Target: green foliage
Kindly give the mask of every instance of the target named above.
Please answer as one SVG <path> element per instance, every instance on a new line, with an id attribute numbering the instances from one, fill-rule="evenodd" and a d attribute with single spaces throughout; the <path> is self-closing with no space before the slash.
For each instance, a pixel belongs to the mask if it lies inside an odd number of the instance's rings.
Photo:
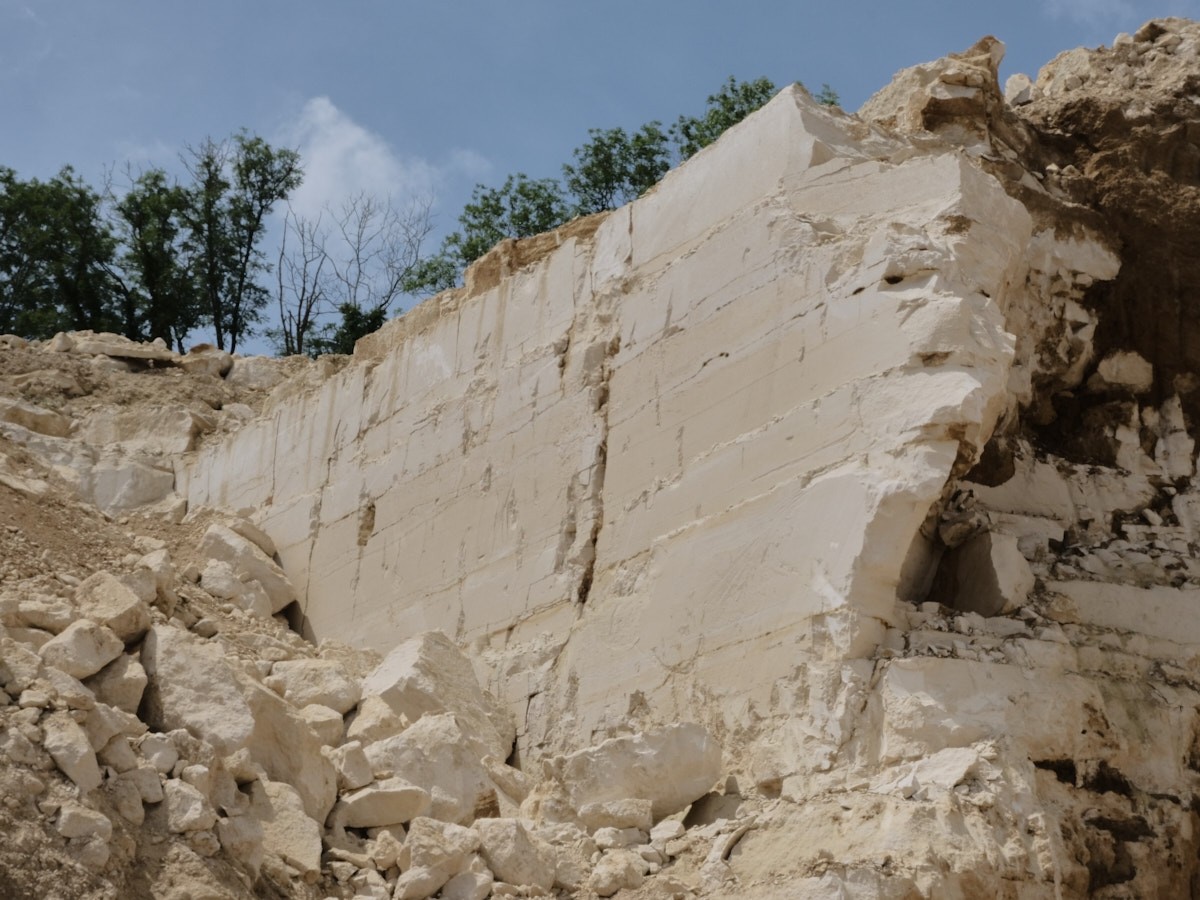
<path id="1" fill-rule="evenodd" d="M 777 91 L 772 81 L 764 77 L 741 83 L 731 75 L 720 90 L 707 98 L 707 108 L 702 116 L 680 116 L 672 130 L 681 158 L 685 160 L 715 141 L 726 130 L 768 102 Z"/>
<path id="2" fill-rule="evenodd" d="M 111 274 L 116 245 L 115 237 L 102 216 L 100 196 L 77 177 L 69 166 L 49 181 L 20 181 L 10 169 L 0 169 L 0 330 L 35 338 L 48 337 L 62 328 L 112 330 L 119 325 L 116 284 Z"/>
<path id="3" fill-rule="evenodd" d="M 311 337 L 305 352 L 312 356 L 330 353 L 352 355 L 357 340 L 380 329 L 388 317 L 386 308 L 380 307 L 365 309 L 350 303 L 343 303 L 337 308 L 342 318 L 336 327 L 327 326 L 320 335 Z"/>
<path id="4" fill-rule="evenodd" d="M 302 176 L 298 153 L 288 149 L 275 149 L 260 138 L 241 133 L 229 141 L 215 142 L 210 139 L 191 151 L 188 167 L 194 181 L 189 190 L 185 220 L 188 233 L 185 245 L 191 255 L 207 321 L 213 328 L 217 347 L 235 352 L 239 340 L 253 330 L 270 295 L 256 278 L 270 269 L 259 246 L 266 230 L 266 214 L 300 185 Z"/>
<path id="5" fill-rule="evenodd" d="M 552 179 L 531 179 L 523 173 L 508 177 L 500 188 L 490 188 L 480 184 L 474 189 L 471 202 L 467 204 L 459 218 L 461 230 L 449 236 L 444 248 L 463 266 L 475 261 L 503 239 L 529 237 L 557 227 L 569 218 L 569 208 L 558 182 Z"/>
<path id="6" fill-rule="evenodd" d="M 837 92 L 827 83 L 823 83 L 820 91 L 813 97 L 819 104 L 830 107 L 840 107 L 840 98 Z"/>
<path id="7" fill-rule="evenodd" d="M 122 294 L 123 331 L 132 340 L 162 339 L 183 353 L 186 335 L 202 323 L 203 308 L 184 239 L 184 217 L 189 207 L 189 192 L 180 186 L 170 182 L 162 169 L 150 169 L 138 176 L 124 196 L 114 203 L 114 213 L 122 244 L 119 260 L 123 272 L 117 278 Z"/>
<path id="8" fill-rule="evenodd" d="M 615 208 L 636 198 L 659 181 L 672 165 L 668 134 L 662 130 L 660 122 L 652 121 L 629 136 L 622 128 L 588 130 L 591 140 L 573 151 L 576 165 L 563 165 L 564 182 L 575 203 L 574 209 L 578 216 Z"/>
<path id="9" fill-rule="evenodd" d="M 555 228 L 571 218 L 571 208 L 558 182 L 553 179 L 531 179 L 522 172 L 507 178 L 500 188 L 477 184 L 459 219 L 460 229 L 447 237 L 437 253 L 416 263 L 407 274 L 404 284 L 406 292 L 414 294 L 429 294 L 454 286 L 467 266 L 504 239 L 529 237 Z"/>

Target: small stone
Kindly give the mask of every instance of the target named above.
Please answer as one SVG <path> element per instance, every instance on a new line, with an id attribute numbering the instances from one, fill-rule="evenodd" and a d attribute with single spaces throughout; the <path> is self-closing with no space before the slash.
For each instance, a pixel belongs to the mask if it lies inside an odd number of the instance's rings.
<path id="1" fill-rule="evenodd" d="M 60 809 L 56 829 L 61 836 L 68 838 L 89 838 L 96 837 L 103 841 L 107 841 L 112 837 L 112 822 L 100 812 L 90 809 L 75 801 L 66 801 Z"/>

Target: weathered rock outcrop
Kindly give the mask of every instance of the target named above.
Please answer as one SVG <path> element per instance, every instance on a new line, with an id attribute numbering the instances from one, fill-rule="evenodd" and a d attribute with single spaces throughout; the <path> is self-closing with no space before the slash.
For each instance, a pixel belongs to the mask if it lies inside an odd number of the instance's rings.
<path id="1" fill-rule="evenodd" d="M 1200 893 L 1200 627 L 1200 475 L 1196 467 L 1200 321 L 1186 303 L 1200 209 L 1200 25 L 1161 19 L 1099 51 L 1072 51 L 1000 93 L 997 40 L 904 72 L 852 117 L 821 107 L 792 87 L 629 206 L 495 249 L 468 272 L 466 286 L 433 299 L 360 342 L 354 357 L 310 363 L 235 359 L 209 349 L 184 356 L 106 335 L 60 335 L 44 346 L 0 338 L 0 510 L 14 522 L 0 533 L 0 827 L 0 893 L 47 894 L 44 860 L 66 873 L 53 889 L 100 896 L 486 897 L 556 893 L 561 896 L 1184 897 Z M 112 413 L 118 402 L 139 397 L 158 411 Z"/>

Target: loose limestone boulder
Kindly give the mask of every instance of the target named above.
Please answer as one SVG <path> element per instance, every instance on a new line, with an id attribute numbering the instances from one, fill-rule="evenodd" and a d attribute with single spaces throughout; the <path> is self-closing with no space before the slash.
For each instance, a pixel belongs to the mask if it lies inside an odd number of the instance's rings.
<path id="1" fill-rule="evenodd" d="M 576 811 L 589 805 L 634 798 L 650 800 L 655 821 L 680 810 L 710 790 L 720 776 L 722 752 L 719 743 L 700 725 L 680 723 L 629 736 L 610 739 L 597 746 L 571 754 L 562 761 L 558 775 Z"/>
<path id="2" fill-rule="evenodd" d="M 85 681 L 86 686 L 94 692 L 98 701 L 130 713 L 136 714 L 148 682 L 145 670 L 137 659 L 132 655 L 123 653 L 98 672 Z"/>
<path id="3" fill-rule="evenodd" d="M 331 820 L 342 827 L 361 828 L 381 827 L 407 823 L 420 816 L 426 816 L 431 810 L 431 798 L 427 791 L 400 778 L 388 778 L 342 796 L 331 814 Z"/>
<path id="4" fill-rule="evenodd" d="M 533 837 L 519 820 L 502 818 L 484 818 L 476 821 L 472 827 L 479 834 L 481 855 L 497 880 L 517 886 L 535 886 L 545 891 L 550 890 L 555 880 L 555 866 L 550 848 Z"/>
<path id="5" fill-rule="evenodd" d="M 272 614 L 278 612 L 295 600 L 295 591 L 284 572 L 255 544 L 231 529 L 214 523 L 206 531 L 200 543 L 199 551 L 207 557 L 227 563 L 240 576 L 245 575 L 257 581 L 262 587 L 270 600 Z"/>
<path id="6" fill-rule="evenodd" d="M 183 356 L 178 361 L 180 367 L 190 374 L 222 378 L 228 374 L 233 366 L 233 356 L 227 352 L 207 344 L 201 344 L 193 347 Z"/>
<path id="7" fill-rule="evenodd" d="M 434 631 L 424 633 L 397 646 L 363 683 L 363 693 L 380 697 L 398 714 L 413 722 L 425 715 L 449 712 L 454 714 L 464 735 L 476 747 L 479 756 L 490 755 L 503 760 L 509 756 L 515 737 L 515 728 L 510 714 L 489 694 L 481 688 L 471 663 L 445 634 Z"/>
<path id="8" fill-rule="evenodd" d="M 350 679 L 341 665 L 334 660 L 314 659 L 283 660 L 274 664 L 271 671 L 271 681 L 278 679 L 285 699 L 297 707 L 318 704 L 335 710 L 344 715 L 355 707 L 361 697 L 361 687 Z"/>
<path id="9" fill-rule="evenodd" d="M 54 667 L 76 678 L 83 679 L 95 674 L 124 653 L 124 643 L 113 631 L 88 619 L 79 619 L 61 633 L 43 644 L 39 652 L 46 664 Z"/>
<path id="10" fill-rule="evenodd" d="M 37 433 L 53 437 L 67 437 L 71 429 L 71 420 L 60 414 L 29 403 L 5 397 L 0 397 L 0 422 L 6 422 Z"/>
<path id="11" fill-rule="evenodd" d="M 102 778 L 94 750 L 83 728 L 66 712 L 55 712 L 46 717 L 41 724 L 43 731 L 43 746 L 60 770 L 76 784 L 82 794 L 86 794 L 100 786 Z"/>
<path id="12" fill-rule="evenodd" d="M 168 779 L 163 787 L 168 830 L 173 833 L 181 833 L 211 829 L 216 823 L 217 816 L 204 794 L 194 786 L 178 779 Z"/>
<path id="13" fill-rule="evenodd" d="M 432 797 L 431 817 L 458 824 L 468 824 L 479 815 L 495 809 L 495 787 L 452 714 L 426 715 L 400 734 L 366 745 L 364 751 L 377 777 L 396 776 L 429 789 Z"/>
<path id="14" fill-rule="evenodd" d="M 304 802 L 297 791 L 288 784 L 273 781 L 258 782 L 251 785 L 251 802 L 247 815 L 257 822 L 263 833 L 262 845 L 265 852 L 273 854 L 298 870 L 307 881 L 314 881 L 320 874 L 322 849 L 321 828 L 317 822 L 306 814 Z"/>
<path id="15" fill-rule="evenodd" d="M 209 742 L 222 754 L 230 754 L 247 745 L 259 726 L 219 645 L 204 642 L 185 631 L 170 625 L 155 625 L 149 631 L 142 645 L 142 662 L 149 679 L 145 700 L 146 721 L 153 727 L 164 731 L 184 727 L 193 735 Z"/>
<path id="16" fill-rule="evenodd" d="M 993 532 L 984 532 L 974 536 L 958 547 L 946 552 L 928 598 L 952 608 L 988 617 L 1009 613 L 1024 605 L 1035 582 L 1034 575 L 1019 549 L 1017 537 Z"/>
<path id="17" fill-rule="evenodd" d="M 75 590 L 75 600 L 84 616 L 110 629 L 127 645 L 140 638 L 150 626 L 150 610 L 146 604 L 131 587 L 109 572 L 101 571 L 89 576 Z"/>
<path id="18" fill-rule="evenodd" d="M 262 585 L 255 579 L 242 580 L 229 563 L 213 559 L 207 561 L 200 578 L 200 586 L 213 597 L 230 601 L 243 610 L 260 618 L 269 618 L 272 614 L 272 602 Z"/>
<path id="19" fill-rule="evenodd" d="M 253 725 L 245 745 L 252 759 L 264 768 L 271 779 L 291 785 L 302 799 L 304 809 L 311 818 L 318 822 L 324 822 L 336 799 L 337 775 L 333 765 L 323 752 L 324 744 L 297 709 L 260 684 L 243 680 L 244 705 Z"/>

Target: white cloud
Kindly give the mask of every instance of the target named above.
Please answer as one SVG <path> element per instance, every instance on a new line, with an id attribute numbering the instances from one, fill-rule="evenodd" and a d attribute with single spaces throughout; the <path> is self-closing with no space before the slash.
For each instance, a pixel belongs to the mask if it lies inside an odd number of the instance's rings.
<path id="1" fill-rule="evenodd" d="M 293 122 L 282 129 L 278 143 L 299 149 L 304 175 L 303 182 L 291 197 L 291 206 L 302 215 L 314 216 L 325 207 L 337 208 L 349 197 L 362 192 L 381 198 L 389 197 L 401 205 L 412 200 L 428 201 L 436 205 L 437 196 L 449 183 L 482 180 L 490 174 L 492 166 L 484 156 L 471 149 L 452 149 L 442 161 L 435 162 L 418 157 L 404 157 L 395 150 L 385 138 L 360 124 L 334 104 L 329 97 L 319 96 L 307 100 Z"/>

